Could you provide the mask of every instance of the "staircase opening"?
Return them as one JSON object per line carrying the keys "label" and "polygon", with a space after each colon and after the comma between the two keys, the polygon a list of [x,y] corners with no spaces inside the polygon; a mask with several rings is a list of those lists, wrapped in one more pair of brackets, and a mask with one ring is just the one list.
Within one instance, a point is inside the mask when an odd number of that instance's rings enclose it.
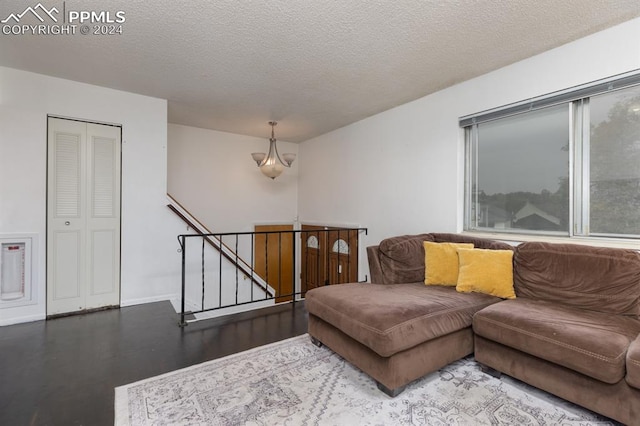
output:
{"label": "staircase opening", "polygon": [[354,282],[358,282],[359,240],[367,232],[367,228],[341,228],[303,224],[302,229],[294,229],[293,224],[256,226],[254,232],[232,232],[218,233],[207,228],[174,199],[169,196],[168,207],[194,232],[177,236],[181,254],[181,278],[180,325],[184,326],[193,321],[270,306],[279,303],[295,303],[304,298],[305,292],[317,286]]}

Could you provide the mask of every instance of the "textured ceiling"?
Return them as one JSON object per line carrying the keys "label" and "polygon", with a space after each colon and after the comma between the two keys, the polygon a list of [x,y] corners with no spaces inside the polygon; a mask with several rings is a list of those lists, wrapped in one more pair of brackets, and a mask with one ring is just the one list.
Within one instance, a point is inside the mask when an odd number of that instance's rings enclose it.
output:
{"label": "textured ceiling", "polygon": [[[150,1],[40,0],[45,7],[70,10],[125,12],[122,35],[0,35],[0,65],[167,99],[169,122],[262,137],[269,136],[268,120],[278,120],[277,138],[295,142],[305,140],[482,74],[625,21],[640,16],[640,0],[306,0],[219,0],[215,1],[157,0]],[[38,4],[38,0],[1,0],[0,20]],[[38,24],[34,17],[25,15],[20,23]]]}

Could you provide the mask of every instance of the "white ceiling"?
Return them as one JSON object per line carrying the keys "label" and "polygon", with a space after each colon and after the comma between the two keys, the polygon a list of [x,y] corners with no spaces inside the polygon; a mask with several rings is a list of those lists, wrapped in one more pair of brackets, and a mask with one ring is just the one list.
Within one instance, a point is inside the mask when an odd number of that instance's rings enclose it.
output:
{"label": "white ceiling", "polygon": [[[20,36],[0,35],[0,65],[167,99],[169,122],[262,137],[269,136],[268,120],[278,120],[277,139],[299,142],[332,130],[622,22],[640,16],[640,0],[234,0],[110,0],[40,0],[45,7],[72,10],[126,12],[122,35]],[[37,4],[38,0],[1,0],[0,20]]]}

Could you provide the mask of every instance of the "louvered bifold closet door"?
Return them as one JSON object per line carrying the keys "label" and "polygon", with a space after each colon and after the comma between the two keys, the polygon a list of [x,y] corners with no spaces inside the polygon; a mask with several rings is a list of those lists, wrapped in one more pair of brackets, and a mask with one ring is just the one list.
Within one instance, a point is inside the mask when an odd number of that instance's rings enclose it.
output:
{"label": "louvered bifold closet door", "polygon": [[47,236],[47,314],[51,315],[119,304],[120,234],[120,128],[49,117],[48,147]]}
{"label": "louvered bifold closet door", "polygon": [[87,184],[88,193],[87,202],[87,280],[86,306],[88,309],[119,304],[120,236],[120,196],[118,190],[120,186],[120,128],[94,124],[87,124],[88,165]]}

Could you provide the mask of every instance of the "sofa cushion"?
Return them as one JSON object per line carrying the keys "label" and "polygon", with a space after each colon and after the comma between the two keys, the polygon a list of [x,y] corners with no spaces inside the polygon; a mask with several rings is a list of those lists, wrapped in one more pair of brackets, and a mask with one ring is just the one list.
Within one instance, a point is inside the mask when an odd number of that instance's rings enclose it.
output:
{"label": "sofa cushion", "polygon": [[420,234],[416,235],[405,235],[385,239],[379,243],[379,254],[381,267],[385,283],[393,284],[400,283],[412,283],[424,280],[424,274],[425,270],[423,241],[434,241],[430,234]]}
{"label": "sofa cushion", "polygon": [[435,338],[471,326],[473,313],[501,299],[481,294],[467,294],[457,293],[454,287],[426,286],[422,283],[388,285],[380,284],[352,283],[315,288],[306,293],[306,306],[310,315],[315,315],[371,349],[381,356],[388,357],[394,354]]}
{"label": "sofa cushion", "polygon": [[459,273],[456,290],[460,292],[477,292],[512,300],[516,297],[513,286],[513,268],[512,264],[513,250],[468,249],[458,248],[459,266]]}
{"label": "sofa cushion", "polygon": [[626,364],[627,371],[626,380],[629,385],[638,389],[640,389],[640,336],[638,336],[632,343],[628,349],[627,353]]}
{"label": "sofa cushion", "polygon": [[611,315],[597,312],[583,310],[543,301],[519,298],[514,300],[509,300],[487,307],[475,315],[473,321],[474,332],[478,335],[529,354],[563,366],[601,381],[612,384],[616,383],[625,377],[625,364],[627,349],[630,343],[640,332],[640,321],[631,317]]}
{"label": "sofa cushion", "polygon": [[425,285],[438,285],[457,286],[459,265],[457,250],[459,248],[464,248],[473,249],[473,244],[467,243],[438,243],[426,241],[423,243],[425,254],[425,268],[424,281]]}
{"label": "sofa cushion", "polygon": [[539,242],[526,242],[517,247],[514,259],[514,280],[516,295],[541,300],[559,303],[564,305],[606,313],[626,315],[637,317],[640,313],[640,253],[632,250],[586,246],[571,244],[555,244]]}

